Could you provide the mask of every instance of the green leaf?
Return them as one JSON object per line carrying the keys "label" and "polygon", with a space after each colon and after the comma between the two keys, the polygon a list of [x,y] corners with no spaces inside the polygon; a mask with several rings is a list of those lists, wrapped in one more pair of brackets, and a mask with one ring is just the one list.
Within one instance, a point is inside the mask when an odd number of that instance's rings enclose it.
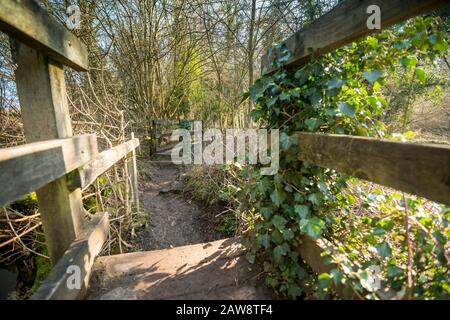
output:
{"label": "green leaf", "polygon": [[289,100],[291,95],[287,92],[282,92],[279,97],[280,97],[280,100],[283,101]]}
{"label": "green leaf", "polygon": [[273,203],[278,207],[283,203],[286,198],[286,193],[278,188],[274,188],[276,189],[271,193],[271,196],[270,196]]}
{"label": "green leaf", "polygon": [[414,56],[411,56],[407,57],[402,57],[400,61],[402,65],[406,68],[408,68],[416,66],[418,62],[418,59]]}
{"label": "green leaf", "polygon": [[266,249],[270,247],[270,243],[271,239],[270,235],[266,234],[262,234],[264,235],[259,235],[257,238],[257,242],[261,245],[265,247]]}
{"label": "green leaf", "polygon": [[398,49],[396,50],[401,50],[407,48],[409,48],[411,46],[411,42],[408,40],[403,40],[399,41],[394,44],[394,48]]}
{"label": "green leaf", "polygon": [[365,71],[363,74],[366,79],[372,84],[373,84],[383,75],[383,71],[381,70],[371,70],[369,71]]}
{"label": "green leaf", "polygon": [[257,121],[264,115],[264,112],[261,110],[257,109],[253,109],[250,114],[251,119],[256,122]]}
{"label": "green leaf", "polygon": [[264,85],[262,81],[258,80],[259,81],[256,81],[254,85],[250,88],[249,93],[250,99],[255,102],[260,98],[262,97],[265,90],[265,89]]}
{"label": "green leaf", "polygon": [[253,254],[249,252],[247,252],[246,256],[246,260],[247,259],[249,263],[253,264],[255,262],[255,258],[256,258],[255,254]]}
{"label": "green leaf", "polygon": [[295,236],[294,232],[290,229],[284,229],[282,232],[283,236],[286,241],[288,241],[292,240]]}
{"label": "green leaf", "polygon": [[370,36],[366,38],[367,43],[368,43],[374,50],[378,44],[378,40],[375,38]]}
{"label": "green leaf", "polygon": [[317,238],[321,235],[325,227],[325,222],[317,217],[314,217],[310,219],[302,219],[300,222],[300,229],[302,233],[305,233],[312,238],[316,239]]}
{"label": "green leaf", "polygon": [[355,112],[356,110],[354,106],[352,106],[346,102],[343,102],[338,105],[338,107],[339,109],[342,114],[348,116],[353,117],[355,116]]}
{"label": "green leaf", "polygon": [[311,193],[313,194],[309,194],[308,197],[307,197],[310,202],[318,206],[319,205],[322,203],[322,199],[323,199],[322,193]]}
{"label": "green leaf", "polygon": [[339,270],[335,268],[330,271],[330,272],[332,279],[336,287],[337,286],[342,283],[341,282],[343,277],[343,273]]}
{"label": "green leaf", "polygon": [[286,150],[290,148],[292,144],[291,137],[284,132],[283,131],[280,135],[279,142],[280,140],[280,145],[283,150]]}
{"label": "green leaf", "polygon": [[281,260],[282,256],[286,254],[288,251],[288,246],[285,244],[281,245],[278,245],[278,246],[274,248],[273,253],[274,259],[276,263],[279,263]]}
{"label": "green leaf", "polygon": [[275,104],[278,98],[279,97],[275,97],[267,99],[266,104],[267,107],[270,108]]}
{"label": "green leaf", "polygon": [[318,128],[323,124],[323,120],[321,119],[313,118],[309,118],[305,120],[305,124],[307,125],[308,129],[308,131],[314,131]]}
{"label": "green leaf", "polygon": [[425,84],[425,71],[421,68],[416,68],[415,71],[417,79],[423,84],[424,82]]}
{"label": "green leaf", "polygon": [[271,208],[267,207],[261,207],[260,210],[260,212],[266,220],[271,218],[270,217],[272,216],[272,212],[273,210]]}
{"label": "green leaf", "polygon": [[331,276],[327,273],[323,273],[318,276],[318,283],[321,288],[325,288],[329,286],[330,284]]}
{"label": "green leaf", "polygon": [[386,258],[391,256],[392,255],[392,251],[389,245],[386,241],[383,241],[383,242],[376,246],[376,248],[381,260],[383,260]]}
{"label": "green leaf", "polygon": [[279,230],[283,230],[285,227],[285,223],[286,225],[287,221],[286,219],[279,215],[275,215],[272,220],[273,225]]}
{"label": "green leaf", "polygon": [[329,81],[328,84],[328,90],[334,89],[337,88],[341,88],[343,84],[343,80],[337,77],[335,77]]}
{"label": "green leaf", "polygon": [[298,214],[301,219],[305,219],[309,217],[310,210],[309,206],[305,205],[295,205],[294,209],[297,214]]}
{"label": "green leaf", "polygon": [[394,265],[388,265],[387,268],[387,275],[389,278],[393,278],[402,276],[403,274],[403,270],[400,268]]}

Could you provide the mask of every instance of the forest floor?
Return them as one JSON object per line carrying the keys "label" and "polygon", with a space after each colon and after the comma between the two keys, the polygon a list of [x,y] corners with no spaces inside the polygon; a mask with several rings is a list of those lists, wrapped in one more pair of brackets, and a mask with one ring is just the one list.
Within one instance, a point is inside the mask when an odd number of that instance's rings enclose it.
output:
{"label": "forest floor", "polygon": [[145,228],[136,233],[135,243],[139,246],[137,251],[145,251],[170,248],[185,245],[209,242],[227,237],[215,230],[215,226],[212,218],[214,214],[213,209],[208,208],[195,201],[191,200],[183,194],[184,184],[184,176],[189,168],[184,166],[178,166],[168,161],[152,161],[148,159],[142,159],[140,167],[145,166],[148,173],[140,181],[140,196],[141,210],[148,214],[148,220]]}

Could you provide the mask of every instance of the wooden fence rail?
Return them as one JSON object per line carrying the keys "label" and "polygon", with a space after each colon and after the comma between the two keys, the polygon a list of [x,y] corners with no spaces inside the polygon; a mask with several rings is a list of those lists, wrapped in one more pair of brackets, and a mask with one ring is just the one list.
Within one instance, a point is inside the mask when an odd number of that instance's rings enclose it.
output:
{"label": "wooden fence rail", "polygon": [[346,174],[421,196],[450,206],[450,147],[445,145],[420,144],[388,141],[362,137],[342,135],[305,133],[297,133],[299,145],[298,159],[306,161],[324,167],[330,168]]}
{"label": "wooden fence rail", "polygon": [[88,67],[88,53],[84,44],[75,36],[71,33],[36,2],[32,0],[2,0],[0,3],[0,28],[6,33],[25,44],[42,52],[56,61],[79,71],[87,71]]}
{"label": "wooden fence rail", "polygon": [[38,142],[16,147],[4,149],[0,149],[0,176],[2,188],[0,195],[0,207],[4,207],[11,202],[47,184],[87,163],[91,158],[97,154],[97,141],[95,135],[87,135],[70,138],[50,140],[51,141]]}
{"label": "wooden fence rail", "polygon": [[[307,27],[297,32],[286,40],[282,42],[291,52],[291,57],[283,66],[290,68],[299,67],[312,58],[313,56],[317,57],[370,34],[379,30],[368,28],[366,22],[369,16],[366,9],[371,5],[378,5],[381,11],[381,25],[382,29],[420,14],[423,14],[446,4],[448,4],[448,0],[346,0],[339,4],[329,12],[313,22]],[[272,57],[268,55],[263,55],[261,61],[261,74],[273,73],[276,69],[271,66],[272,62],[279,54],[274,48],[274,53]]]}

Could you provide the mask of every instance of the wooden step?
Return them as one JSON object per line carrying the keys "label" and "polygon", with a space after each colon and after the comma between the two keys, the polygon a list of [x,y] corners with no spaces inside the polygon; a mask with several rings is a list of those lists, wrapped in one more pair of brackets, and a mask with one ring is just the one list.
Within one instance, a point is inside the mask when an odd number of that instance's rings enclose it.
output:
{"label": "wooden step", "polygon": [[245,257],[245,251],[236,238],[231,238],[212,242],[153,251],[132,253],[102,257],[97,258],[88,290],[87,299],[99,299],[103,300],[118,299],[181,299],[185,300],[198,299],[271,299],[275,298],[272,292],[264,286],[260,270],[254,265],[249,264]]}

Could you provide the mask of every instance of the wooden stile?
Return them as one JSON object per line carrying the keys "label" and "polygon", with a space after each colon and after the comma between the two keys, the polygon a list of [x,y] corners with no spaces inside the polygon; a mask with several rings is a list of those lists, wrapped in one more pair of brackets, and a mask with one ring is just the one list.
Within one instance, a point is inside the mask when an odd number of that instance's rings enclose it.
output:
{"label": "wooden stile", "polygon": [[[20,102],[26,140],[30,142],[61,138],[67,138],[73,136],[66,94],[63,66],[24,44],[11,39],[11,46],[13,58],[18,66],[15,71],[17,89]],[[83,228],[83,218],[85,214],[82,201],[81,189],[70,191],[67,187],[65,177],[62,177],[40,188],[36,192],[43,222],[46,241],[53,265],[60,259],[73,240],[80,234]]]}

